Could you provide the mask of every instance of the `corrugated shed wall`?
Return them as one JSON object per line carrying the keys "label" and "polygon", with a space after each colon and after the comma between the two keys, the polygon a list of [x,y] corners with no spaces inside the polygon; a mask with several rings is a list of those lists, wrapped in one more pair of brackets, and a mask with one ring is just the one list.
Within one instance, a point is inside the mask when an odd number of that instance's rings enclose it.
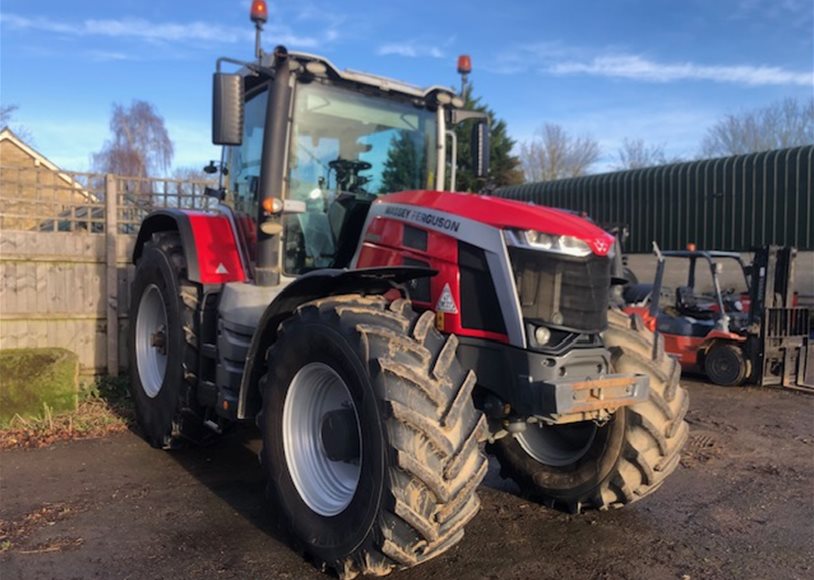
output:
{"label": "corrugated shed wall", "polygon": [[814,250],[814,144],[759,153],[559,180],[504,187],[494,192],[497,196],[585,212],[596,222],[605,227],[624,225],[631,231],[625,250],[632,253],[650,252],[653,239],[664,249],[682,249],[690,242],[695,242],[700,249],[743,251],[770,243],[795,246],[802,250]]}

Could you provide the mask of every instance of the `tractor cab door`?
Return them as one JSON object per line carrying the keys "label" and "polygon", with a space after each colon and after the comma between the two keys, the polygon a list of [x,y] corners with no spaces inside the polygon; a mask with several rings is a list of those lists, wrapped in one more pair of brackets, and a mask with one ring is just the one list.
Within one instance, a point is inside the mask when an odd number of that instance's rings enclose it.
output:
{"label": "tractor cab door", "polygon": [[256,261],[257,225],[261,160],[269,86],[265,84],[248,93],[246,98],[242,145],[228,147],[226,164],[228,185],[227,190],[227,203],[233,208],[240,235],[252,264]]}

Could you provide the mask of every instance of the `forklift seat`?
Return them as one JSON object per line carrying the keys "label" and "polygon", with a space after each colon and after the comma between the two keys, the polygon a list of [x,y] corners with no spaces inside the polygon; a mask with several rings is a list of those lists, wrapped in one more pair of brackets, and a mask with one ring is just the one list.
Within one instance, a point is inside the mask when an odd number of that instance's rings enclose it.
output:
{"label": "forklift seat", "polygon": [[692,319],[705,320],[713,320],[717,315],[715,311],[705,308],[699,306],[697,298],[692,288],[685,286],[679,286],[676,291],[676,307],[679,313]]}
{"label": "forklift seat", "polygon": [[701,320],[688,316],[676,316],[665,313],[660,313],[657,319],[657,330],[662,333],[671,335],[691,337],[705,337],[709,332],[715,328],[715,321],[710,319],[705,320]]}

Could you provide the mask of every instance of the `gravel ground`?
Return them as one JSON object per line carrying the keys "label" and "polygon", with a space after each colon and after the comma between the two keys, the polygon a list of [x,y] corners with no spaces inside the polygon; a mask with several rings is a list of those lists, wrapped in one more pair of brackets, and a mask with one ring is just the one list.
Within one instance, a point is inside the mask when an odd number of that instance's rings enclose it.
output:
{"label": "gravel ground", "polygon": [[[530,503],[517,495],[513,485],[500,480],[494,465],[481,491],[483,510],[467,529],[464,541],[438,560],[395,576],[399,579],[434,578],[814,578],[814,397],[780,390],[730,389],[685,381],[691,395],[691,438],[680,468],[653,496],[622,510],[570,516]],[[0,518],[6,539],[0,542],[0,575],[5,580],[16,578],[327,578],[283,543],[263,502],[263,486],[256,458],[256,433],[246,430],[234,433],[214,447],[169,453],[152,450],[132,433],[96,440],[57,445],[47,449],[0,452]]]}

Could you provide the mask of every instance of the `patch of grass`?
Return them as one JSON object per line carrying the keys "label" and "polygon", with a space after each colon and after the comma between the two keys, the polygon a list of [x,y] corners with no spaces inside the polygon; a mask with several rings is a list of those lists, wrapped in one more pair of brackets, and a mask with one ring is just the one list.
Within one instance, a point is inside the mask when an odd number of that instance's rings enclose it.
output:
{"label": "patch of grass", "polygon": [[71,411],[77,408],[77,382],[79,367],[77,355],[67,350],[59,348],[30,348],[26,349],[0,349],[0,417],[0,426],[7,425],[16,414],[26,418],[47,418],[51,411]]}
{"label": "patch of grass", "polygon": [[114,433],[126,431],[134,422],[134,414],[128,388],[128,378],[125,376],[116,378],[104,377],[86,380],[80,384],[79,401],[76,410],[56,413],[46,406],[41,417],[33,419],[26,419],[18,415],[12,418],[6,427],[0,429],[0,449],[6,449],[22,447],[45,447],[60,441],[101,437]]}

